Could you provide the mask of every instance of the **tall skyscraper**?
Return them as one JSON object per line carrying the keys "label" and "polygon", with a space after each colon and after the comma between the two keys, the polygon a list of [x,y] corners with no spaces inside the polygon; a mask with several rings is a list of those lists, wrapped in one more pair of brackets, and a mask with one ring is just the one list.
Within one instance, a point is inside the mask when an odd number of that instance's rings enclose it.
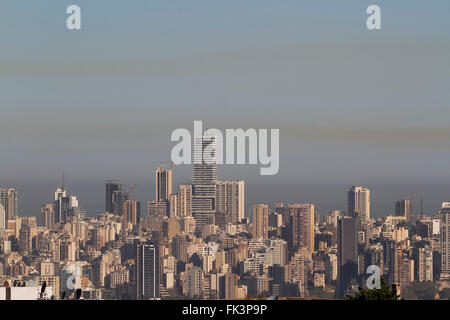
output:
{"label": "tall skyscraper", "polygon": [[4,230],[6,225],[6,212],[4,208],[2,203],[0,203],[0,230]]}
{"label": "tall skyscraper", "polygon": [[166,216],[168,211],[168,203],[164,201],[149,201],[148,204],[147,216]]}
{"label": "tall skyscraper", "polygon": [[290,215],[289,214],[289,208],[285,206],[283,202],[277,202],[275,205],[275,211],[276,213],[281,215],[282,217],[282,223],[285,225],[289,224]]}
{"label": "tall skyscraper", "polygon": [[179,217],[179,211],[178,198],[178,194],[171,194],[169,197],[169,202],[168,200],[169,206],[169,218],[174,218]]}
{"label": "tall skyscraper", "polygon": [[385,273],[387,282],[393,284],[400,284],[400,278],[402,267],[402,247],[401,243],[398,243],[394,240],[385,239],[383,242],[383,249],[385,256]]}
{"label": "tall skyscraper", "polygon": [[352,186],[348,191],[348,213],[351,217],[358,216],[361,218],[361,222],[367,222],[370,218],[370,190],[364,187],[360,186]]}
{"label": "tall skyscraper", "polygon": [[113,213],[120,216],[123,216],[123,212],[124,202],[130,198],[128,192],[122,189],[122,184],[117,183],[111,180],[106,183],[106,199],[105,208],[106,212]]}
{"label": "tall skyscraper", "polygon": [[177,200],[178,210],[177,208],[178,216],[181,217],[192,216],[192,196],[193,198],[192,189],[192,185],[179,185],[178,189]]}
{"label": "tall skyscraper", "polygon": [[395,206],[395,212],[396,216],[400,216],[405,217],[407,221],[411,221],[412,219],[412,208],[410,200],[405,200],[401,199],[403,200],[396,201]]}
{"label": "tall skyscraper", "polygon": [[106,198],[105,211],[108,212],[115,213],[114,209],[114,197],[113,199],[114,192],[121,191],[122,191],[122,185],[109,180],[106,184]]}
{"label": "tall skyscraper", "polygon": [[68,217],[73,215],[77,211],[73,208],[79,208],[78,201],[76,196],[67,196],[66,189],[64,186],[59,186],[55,192],[54,205],[55,218],[54,223],[65,223],[68,221]]}
{"label": "tall skyscraper", "polygon": [[116,190],[118,191],[114,191],[112,196],[113,198],[112,209],[112,213],[117,214],[115,215],[123,216],[123,205],[125,201],[129,199],[129,194],[127,191],[123,190]]}
{"label": "tall skyscraper", "polygon": [[67,197],[66,188],[63,186],[59,186],[55,192],[54,201],[55,219],[54,223],[59,223],[60,221],[61,223],[64,218],[65,214],[69,208],[69,198]]}
{"label": "tall skyscraper", "polygon": [[6,225],[8,220],[13,220],[17,215],[18,217],[18,192],[13,188],[0,188],[0,203],[2,204],[6,214],[5,223]]}
{"label": "tall skyscraper", "polygon": [[442,208],[440,212],[440,227],[441,249],[441,278],[450,278],[450,201],[442,203]]}
{"label": "tall skyscraper", "polygon": [[137,249],[135,269],[136,275],[136,296],[138,300],[142,300],[161,297],[159,288],[160,282],[160,273],[159,250],[158,244],[152,243],[146,243],[144,244],[137,244]]}
{"label": "tall skyscraper", "polygon": [[187,296],[191,298],[201,298],[203,289],[203,273],[201,268],[195,266],[191,266],[186,270],[185,274],[184,285],[183,284],[184,294]]}
{"label": "tall skyscraper", "polygon": [[178,261],[182,262],[186,262],[188,254],[187,251],[188,244],[186,240],[186,237],[182,235],[176,235],[172,240],[172,254],[176,259]]}
{"label": "tall skyscraper", "polygon": [[253,238],[257,239],[258,238],[268,239],[268,205],[262,204],[256,204],[258,205],[253,205],[252,210],[253,228],[252,230]]}
{"label": "tall skyscraper", "polygon": [[129,222],[134,226],[139,223],[141,215],[141,209],[140,202],[131,200],[126,200],[123,205],[123,221],[125,225],[126,226]]}
{"label": "tall skyscraper", "polygon": [[358,259],[357,236],[357,219],[353,217],[344,216],[346,217],[339,217],[338,224],[338,270],[339,268],[338,277],[338,286],[335,294],[339,297],[343,297],[350,284],[352,279],[356,278],[358,273],[358,267],[357,263]]}
{"label": "tall skyscraper", "polygon": [[433,251],[429,245],[425,245],[421,247],[417,247],[413,249],[413,253],[415,272],[415,277],[416,281],[420,282],[429,281],[429,282],[433,281]]}
{"label": "tall skyscraper", "polygon": [[339,210],[332,210],[334,211],[330,211],[325,217],[325,221],[328,225],[332,225],[333,227],[337,228],[337,225],[338,219],[341,215],[341,211]]}
{"label": "tall skyscraper", "polygon": [[54,204],[46,204],[41,207],[42,220],[42,225],[47,228],[52,229],[53,229],[55,221],[55,213]]}
{"label": "tall skyscraper", "polygon": [[290,218],[291,233],[292,237],[292,245],[294,250],[301,248],[307,248],[312,254],[314,251],[314,224],[315,204],[293,204],[288,206],[289,210]]}
{"label": "tall skyscraper", "polygon": [[[196,142],[194,151],[194,155],[197,160],[198,158],[198,163],[194,163],[194,186],[200,185],[211,186],[217,182],[218,178],[218,171],[217,148],[217,137],[213,136],[205,136],[201,137],[196,137]],[[209,159],[205,157],[209,155]]]}
{"label": "tall skyscraper", "polygon": [[236,296],[239,278],[239,276],[235,274],[230,272],[222,276],[219,281],[220,281],[220,298],[229,300],[233,300],[237,299]]}
{"label": "tall skyscraper", "polygon": [[[216,152],[217,148],[217,137],[213,136],[204,136],[202,137],[195,137],[194,152],[194,181],[193,190],[192,209],[196,224],[196,231],[198,232],[202,231],[203,227],[214,222],[215,206],[215,184],[218,180],[218,171],[217,156]],[[209,159],[204,158],[204,154],[210,155]]]}
{"label": "tall skyscraper", "polygon": [[244,181],[217,181],[216,184],[216,212],[221,212],[226,214],[230,217],[229,221],[233,224],[241,221],[244,217],[245,210],[245,206]]}
{"label": "tall skyscraper", "polygon": [[23,225],[20,230],[19,235],[19,249],[21,253],[26,254],[30,254],[32,249],[32,242],[31,227],[27,225]]}
{"label": "tall skyscraper", "polygon": [[169,201],[169,197],[172,193],[172,169],[165,169],[162,167],[158,167],[156,171],[156,201]]}

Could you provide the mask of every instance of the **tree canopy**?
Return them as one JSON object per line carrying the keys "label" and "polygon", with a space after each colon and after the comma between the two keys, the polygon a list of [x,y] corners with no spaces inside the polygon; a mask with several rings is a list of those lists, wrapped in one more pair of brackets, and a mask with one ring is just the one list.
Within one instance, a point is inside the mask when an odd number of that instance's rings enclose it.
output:
{"label": "tree canopy", "polygon": [[347,295],[345,298],[348,300],[401,300],[400,296],[398,296],[396,290],[390,287],[382,277],[381,279],[380,289],[365,289],[359,288],[358,292],[357,292],[352,295]]}

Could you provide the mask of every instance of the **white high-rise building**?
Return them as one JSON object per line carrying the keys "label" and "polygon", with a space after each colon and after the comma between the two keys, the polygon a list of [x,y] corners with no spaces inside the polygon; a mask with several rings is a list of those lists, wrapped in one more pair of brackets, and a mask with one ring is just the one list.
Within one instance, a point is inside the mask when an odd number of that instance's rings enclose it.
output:
{"label": "white high-rise building", "polygon": [[54,200],[56,201],[63,197],[66,197],[66,188],[62,186],[58,187],[57,186],[57,190],[55,192]]}
{"label": "white high-rise building", "polygon": [[244,181],[217,181],[216,184],[216,212],[220,212],[225,213],[230,217],[230,222],[234,224],[238,223],[244,218],[245,210],[245,200]]}
{"label": "white high-rise building", "polygon": [[265,264],[269,265],[273,265],[278,264],[276,265],[284,266],[288,264],[288,245],[286,241],[281,239],[272,239],[274,240],[270,240],[270,244],[266,249],[266,253],[265,255],[266,259]]}
{"label": "white high-rise building", "polygon": [[360,186],[352,186],[348,191],[348,215],[354,217],[359,216],[362,222],[366,222],[370,220],[370,190],[364,187]]}
{"label": "white high-rise building", "polygon": [[433,250],[427,245],[423,246],[425,247],[414,248],[413,252],[413,256],[415,261],[414,265],[415,267],[415,279],[420,282],[427,281],[433,281]]}
{"label": "white high-rise building", "polygon": [[78,201],[76,196],[67,196],[66,189],[63,185],[62,187],[58,187],[55,193],[54,209],[55,213],[54,218],[55,219],[54,223],[67,223],[67,218],[75,213],[76,209],[83,210],[79,206]]}

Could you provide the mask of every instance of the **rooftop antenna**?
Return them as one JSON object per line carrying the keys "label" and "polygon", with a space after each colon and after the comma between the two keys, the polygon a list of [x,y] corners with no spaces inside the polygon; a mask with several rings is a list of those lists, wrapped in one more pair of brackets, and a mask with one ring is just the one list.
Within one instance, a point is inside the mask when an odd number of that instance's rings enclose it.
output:
{"label": "rooftop antenna", "polygon": [[65,190],[65,174],[63,170],[62,175],[62,186]]}

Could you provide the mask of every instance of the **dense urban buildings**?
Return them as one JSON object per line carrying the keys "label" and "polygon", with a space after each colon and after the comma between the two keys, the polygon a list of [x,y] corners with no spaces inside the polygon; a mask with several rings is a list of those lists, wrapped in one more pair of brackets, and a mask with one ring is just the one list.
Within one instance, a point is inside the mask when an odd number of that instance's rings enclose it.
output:
{"label": "dense urban buildings", "polygon": [[[201,162],[194,164],[194,183],[172,186],[173,170],[160,166],[155,171],[156,193],[154,199],[145,199],[148,207],[141,209],[141,202],[134,199],[134,184],[127,189],[116,180],[106,181],[105,211],[91,215],[85,212],[78,197],[70,194],[64,183],[57,187],[49,203],[42,204],[40,225],[36,218],[18,215],[18,191],[13,188],[0,188],[0,284],[0,299],[73,299],[78,297],[82,299],[245,299],[273,296],[295,298],[341,298],[366,286],[368,266],[378,266],[384,280],[398,289],[398,294],[413,299],[416,285],[434,284],[437,291],[432,294],[436,298],[445,298],[445,288],[450,288],[450,202],[443,202],[441,212],[428,216],[414,211],[411,200],[397,200],[391,209],[393,213],[376,219],[370,216],[370,189],[354,185],[347,190],[348,211],[334,210],[321,214],[313,203],[276,203],[273,207],[267,203],[252,204],[247,216],[245,212],[245,181],[219,180],[215,153],[209,163]],[[202,143],[202,149],[217,142],[215,137],[208,137]],[[45,282],[47,288],[40,294],[40,289]]]}

